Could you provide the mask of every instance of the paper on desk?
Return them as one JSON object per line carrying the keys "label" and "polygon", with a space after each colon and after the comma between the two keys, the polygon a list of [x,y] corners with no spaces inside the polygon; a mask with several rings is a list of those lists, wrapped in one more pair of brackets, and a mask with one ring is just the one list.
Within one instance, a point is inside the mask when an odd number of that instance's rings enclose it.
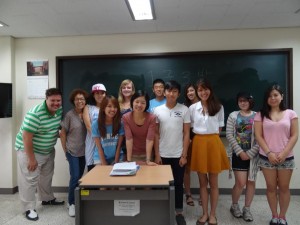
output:
{"label": "paper on desk", "polygon": [[122,176],[131,175],[135,175],[138,169],[139,169],[139,165],[136,164],[136,162],[126,162],[122,163],[118,163],[114,164],[113,168],[110,174],[112,176]]}

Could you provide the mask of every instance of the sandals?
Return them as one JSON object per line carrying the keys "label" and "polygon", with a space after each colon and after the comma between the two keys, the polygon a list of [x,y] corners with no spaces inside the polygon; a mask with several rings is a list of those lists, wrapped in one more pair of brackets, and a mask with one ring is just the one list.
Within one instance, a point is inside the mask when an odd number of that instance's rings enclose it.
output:
{"label": "sandals", "polygon": [[[204,224],[208,223],[208,225],[218,225],[217,219],[215,216],[216,222],[215,223],[211,223],[209,222],[209,218],[206,219],[208,220],[201,222],[203,221],[199,221],[199,218],[196,222],[196,225],[206,225]],[[203,217],[203,214],[202,217],[200,219],[204,218]]]}
{"label": "sandals", "polygon": [[[208,225],[218,225],[217,218],[218,217],[215,217],[216,221],[217,222],[213,223],[208,222]],[[208,221],[209,221],[209,220],[208,219]]]}
{"label": "sandals", "polygon": [[[209,220],[209,218],[207,218],[206,221],[201,222],[203,221],[199,221],[199,218],[196,222],[196,225],[205,225]],[[203,215],[202,216],[200,219],[202,219]]]}
{"label": "sandals", "polygon": [[191,194],[186,194],[186,204],[190,206],[194,206],[194,202],[192,198]]}

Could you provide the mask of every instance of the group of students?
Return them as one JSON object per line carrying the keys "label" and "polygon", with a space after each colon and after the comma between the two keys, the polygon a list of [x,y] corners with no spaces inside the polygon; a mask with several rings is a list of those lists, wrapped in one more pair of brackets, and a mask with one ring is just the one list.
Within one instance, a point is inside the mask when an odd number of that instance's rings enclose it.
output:
{"label": "group of students", "polygon": [[[70,96],[70,102],[75,106],[65,116],[61,122],[61,128],[60,137],[62,146],[69,164],[70,174],[69,192],[68,199],[70,216],[75,216],[75,206],[74,191],[84,171],[85,165],[90,171],[96,164],[107,165],[124,161],[134,161],[143,165],[156,166],[160,164],[170,165],[173,173],[175,189],[175,201],[176,221],[178,225],[186,224],[183,214],[183,198],[185,189],[187,205],[194,206],[190,188],[190,171],[196,171],[199,177],[200,191],[200,198],[199,203],[202,207],[202,216],[196,221],[196,225],[203,225],[207,223],[211,225],[218,224],[216,213],[219,194],[218,183],[218,174],[224,170],[232,169],[235,177],[235,183],[232,193],[232,204],[229,211],[237,218],[243,217],[245,221],[253,221],[250,207],[255,191],[255,178],[260,167],[266,179],[268,201],[272,214],[270,225],[278,224],[282,225],[287,224],[285,217],[290,200],[289,185],[293,169],[295,165],[292,150],[297,141],[298,133],[298,118],[295,112],[284,107],[282,89],[277,85],[273,85],[266,91],[262,109],[257,113],[252,111],[254,101],[251,95],[245,92],[238,93],[236,100],[239,110],[231,113],[227,119],[226,136],[229,142],[227,152],[220,138],[220,133],[224,125],[224,108],[213,92],[211,84],[205,79],[200,79],[196,85],[190,83],[185,87],[184,94],[186,100],[184,104],[178,103],[181,90],[180,84],[173,80],[166,82],[158,78],[153,83],[153,91],[155,98],[151,100],[146,92],[135,89],[132,81],[126,79],[120,84],[118,100],[113,96],[107,94],[104,84],[96,84],[92,86],[91,95],[80,89],[73,90]],[[241,212],[238,202],[244,187],[246,187],[245,204]],[[33,220],[31,215],[35,210],[26,210],[26,218]],[[20,145],[16,150],[24,150],[24,146]],[[277,187],[280,193],[277,197]],[[55,198],[50,201],[57,202]],[[277,205],[279,201],[279,213]]]}

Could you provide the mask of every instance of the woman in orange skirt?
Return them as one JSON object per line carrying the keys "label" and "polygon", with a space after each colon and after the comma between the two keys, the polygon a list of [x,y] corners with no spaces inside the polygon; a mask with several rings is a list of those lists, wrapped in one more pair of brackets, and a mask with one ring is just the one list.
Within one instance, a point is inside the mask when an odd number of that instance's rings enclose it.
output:
{"label": "woman in orange skirt", "polygon": [[[219,136],[220,131],[224,125],[224,111],[223,107],[217,99],[214,94],[210,84],[207,80],[202,79],[197,82],[197,92],[201,102],[194,104],[190,107],[191,121],[194,133],[196,134],[193,139],[191,163],[191,170],[198,173],[200,185],[200,194],[202,201],[203,215],[197,220],[196,225],[203,225],[207,223],[210,225],[217,225],[216,211],[219,194],[218,183],[218,174],[224,170],[229,170],[229,162],[225,148]],[[209,196],[210,198],[210,214],[208,211],[208,206]],[[210,188],[210,193],[208,193],[208,183]]]}

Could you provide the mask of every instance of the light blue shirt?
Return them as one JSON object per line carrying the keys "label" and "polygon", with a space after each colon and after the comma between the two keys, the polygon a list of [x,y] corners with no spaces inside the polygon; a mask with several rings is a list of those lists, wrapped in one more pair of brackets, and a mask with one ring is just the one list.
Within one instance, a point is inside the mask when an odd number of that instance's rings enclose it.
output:
{"label": "light blue shirt", "polygon": [[160,101],[156,100],[156,98],[152,99],[151,99],[149,103],[149,107],[148,112],[153,113],[155,108],[162,105],[166,103],[166,98],[164,98],[164,99]]}
{"label": "light blue shirt", "polygon": [[[92,136],[93,138],[97,137],[100,138],[100,142],[103,150],[104,152],[105,158],[108,162],[112,162],[113,161],[115,157],[118,140],[120,135],[124,135],[124,130],[123,123],[122,123],[118,133],[117,135],[113,137],[112,134],[112,125],[107,125],[106,127],[107,135],[106,133],[106,138],[102,138],[99,131],[98,126],[98,122],[96,119],[92,124]],[[100,158],[99,156],[97,147],[96,146],[96,150],[94,153],[94,162],[100,162]]]}

